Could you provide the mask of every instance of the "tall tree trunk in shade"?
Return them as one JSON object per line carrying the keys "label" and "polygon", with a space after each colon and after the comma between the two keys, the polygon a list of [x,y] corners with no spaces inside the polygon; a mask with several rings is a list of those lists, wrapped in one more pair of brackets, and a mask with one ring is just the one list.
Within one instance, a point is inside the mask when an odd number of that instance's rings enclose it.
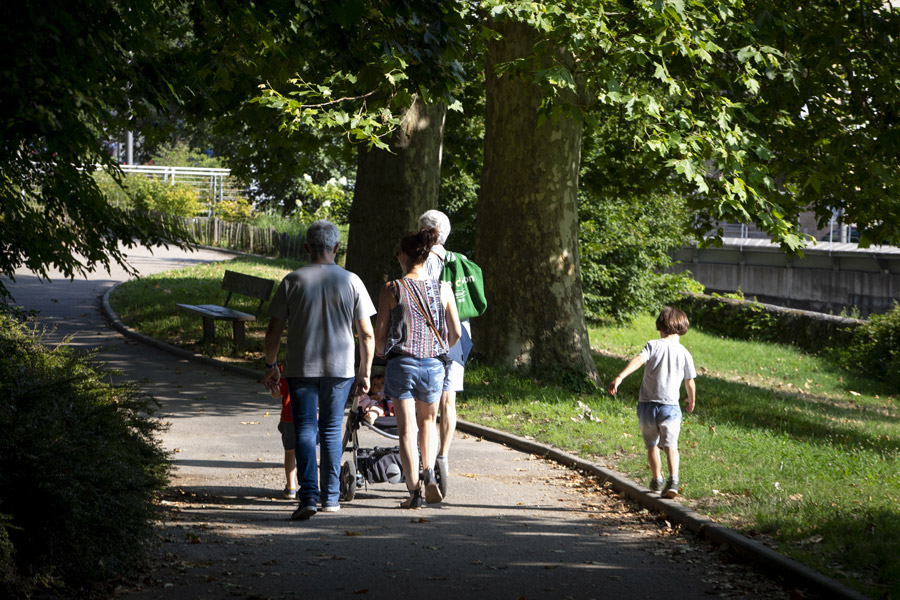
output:
{"label": "tall tree trunk in shade", "polygon": [[443,129],[446,107],[442,102],[427,105],[417,97],[406,113],[400,126],[392,135],[389,143],[390,151],[361,147],[359,151],[356,185],[349,215],[349,238],[345,265],[348,270],[357,274],[365,284],[374,302],[378,301],[380,290],[384,282],[399,277],[401,273],[394,253],[396,244],[405,233],[414,229],[419,215],[427,210],[437,206],[439,187]]}
{"label": "tall tree trunk in shade", "polygon": [[[582,124],[578,119],[560,112],[546,121],[539,119],[540,91],[529,83],[531,73],[497,75],[495,65],[533,54],[538,35],[530,26],[506,20],[492,24],[502,37],[489,43],[486,58],[486,103],[484,161],[476,226],[475,256],[483,270],[489,310],[473,322],[477,352],[490,363],[512,366],[561,366],[585,373],[596,382],[600,380],[591,355],[585,321],[579,263],[577,198]],[[570,57],[558,55],[538,57],[538,62],[552,59],[570,61]]]}

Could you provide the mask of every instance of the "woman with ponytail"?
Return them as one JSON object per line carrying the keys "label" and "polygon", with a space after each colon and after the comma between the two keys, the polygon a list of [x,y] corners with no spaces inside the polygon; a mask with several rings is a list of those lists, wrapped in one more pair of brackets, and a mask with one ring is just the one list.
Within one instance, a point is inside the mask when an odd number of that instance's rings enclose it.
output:
{"label": "woman with ponytail", "polygon": [[[421,229],[405,235],[400,242],[397,255],[404,277],[386,283],[380,294],[375,333],[376,352],[387,359],[385,395],[393,399],[397,419],[401,461],[410,497],[401,504],[401,508],[420,508],[424,501],[435,504],[443,499],[434,474],[435,453],[437,442],[436,418],[438,405],[442,392],[446,357],[449,350],[459,339],[461,331],[453,292],[448,284],[429,277],[424,265],[432,246],[438,241],[437,229]],[[418,425],[418,447],[422,454],[423,471],[420,478],[418,456],[412,430]]]}

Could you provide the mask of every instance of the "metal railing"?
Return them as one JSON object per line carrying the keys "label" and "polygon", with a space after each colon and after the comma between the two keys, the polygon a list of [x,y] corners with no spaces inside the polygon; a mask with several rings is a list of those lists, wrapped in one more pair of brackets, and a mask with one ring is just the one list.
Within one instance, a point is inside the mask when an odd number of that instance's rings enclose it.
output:
{"label": "metal railing", "polygon": [[222,168],[182,167],[147,165],[121,165],[122,171],[127,174],[138,174],[152,178],[161,179],[168,184],[182,183],[188,185],[212,203],[219,202],[227,198],[240,197],[245,190],[230,176],[230,169]]}

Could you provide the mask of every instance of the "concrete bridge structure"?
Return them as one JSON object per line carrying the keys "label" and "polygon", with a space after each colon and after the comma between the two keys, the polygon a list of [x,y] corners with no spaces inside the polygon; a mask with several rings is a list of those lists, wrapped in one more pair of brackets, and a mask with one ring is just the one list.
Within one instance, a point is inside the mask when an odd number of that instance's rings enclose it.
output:
{"label": "concrete bridge structure", "polygon": [[690,271],[696,280],[706,286],[708,293],[742,292],[747,298],[756,297],[759,301],[795,308],[833,314],[850,313],[857,309],[862,319],[870,314],[888,312],[900,298],[900,248],[889,246],[875,246],[863,249],[854,243],[819,242],[806,248],[801,256],[789,256],[765,238],[723,238],[723,245],[718,248],[699,248],[696,244],[676,251],[673,258],[680,263],[673,266],[672,272]]}

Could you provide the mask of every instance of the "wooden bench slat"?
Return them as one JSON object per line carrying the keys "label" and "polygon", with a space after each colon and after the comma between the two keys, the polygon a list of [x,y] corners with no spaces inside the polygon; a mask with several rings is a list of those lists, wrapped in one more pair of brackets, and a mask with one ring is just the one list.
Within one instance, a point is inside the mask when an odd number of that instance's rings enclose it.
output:
{"label": "wooden bench slat", "polygon": [[217,305],[198,305],[176,304],[179,308],[203,316],[207,316],[219,320],[252,321],[256,321],[256,316],[251,314],[226,307]]}

